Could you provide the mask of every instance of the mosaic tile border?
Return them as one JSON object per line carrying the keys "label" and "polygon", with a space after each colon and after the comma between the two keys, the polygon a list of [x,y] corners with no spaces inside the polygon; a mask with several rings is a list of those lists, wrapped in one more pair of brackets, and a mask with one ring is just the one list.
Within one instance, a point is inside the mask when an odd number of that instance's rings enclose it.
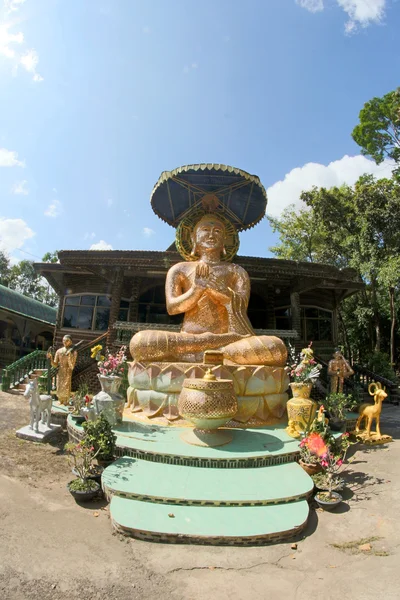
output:
{"label": "mosaic tile border", "polygon": [[282,532],[278,532],[271,534],[241,537],[212,537],[195,536],[180,534],[169,534],[145,531],[125,527],[119,524],[112,518],[112,525],[114,530],[122,535],[136,538],[145,541],[160,543],[189,544],[204,545],[227,546],[259,546],[286,541],[292,541],[304,530],[307,525],[308,519],[302,524],[292,529]]}
{"label": "mosaic tile border", "polygon": [[305,493],[289,497],[274,500],[244,501],[207,501],[167,498],[136,494],[133,492],[125,492],[115,491],[105,485],[102,490],[110,503],[113,496],[145,502],[149,502],[157,504],[169,504],[174,505],[208,507],[212,506],[219,507],[247,507],[273,505],[281,505],[301,500],[310,498],[314,490]]}
{"label": "mosaic tile border", "polygon": [[[299,457],[299,450],[288,453],[276,455],[268,455],[256,457],[225,459],[217,459],[194,457],[186,457],[178,455],[166,454],[160,454],[122,446],[117,446],[116,453],[117,459],[126,456],[137,459],[172,465],[183,466],[215,468],[257,468],[269,466],[280,465],[298,461]],[[79,443],[84,437],[83,432],[79,431],[68,422],[67,427],[70,440]]]}

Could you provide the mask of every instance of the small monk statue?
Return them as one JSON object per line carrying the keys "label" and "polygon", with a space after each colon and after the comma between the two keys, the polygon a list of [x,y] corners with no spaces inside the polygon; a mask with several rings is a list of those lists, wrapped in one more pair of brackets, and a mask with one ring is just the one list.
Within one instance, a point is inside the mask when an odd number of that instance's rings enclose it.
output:
{"label": "small monk statue", "polygon": [[64,405],[68,405],[71,395],[71,387],[72,373],[76,363],[77,357],[77,352],[74,348],[71,337],[68,335],[63,336],[63,348],[58,349],[55,354],[54,359],[50,351],[47,355],[47,358],[49,358],[53,367],[58,367],[57,380],[57,397],[60,403]]}
{"label": "small monk statue", "polygon": [[221,350],[224,358],[235,364],[285,366],[287,354],[286,346],[279,338],[271,336],[256,336],[247,316],[247,309],[250,293],[250,281],[247,272],[240,266],[223,260],[226,232],[223,220],[214,214],[206,214],[196,224],[191,236],[193,261],[181,262],[174,265],[168,272],[166,280],[166,304],[169,315],[184,314],[183,326],[180,333],[148,330],[141,331],[134,335],[130,344],[130,351],[136,361],[165,361],[202,362],[204,350]]}
{"label": "small monk statue", "polygon": [[354,374],[353,370],[346,359],[344,357],[340,350],[336,349],[333,355],[333,358],[329,361],[328,366],[328,374],[330,377],[330,393],[343,393],[344,380]]}

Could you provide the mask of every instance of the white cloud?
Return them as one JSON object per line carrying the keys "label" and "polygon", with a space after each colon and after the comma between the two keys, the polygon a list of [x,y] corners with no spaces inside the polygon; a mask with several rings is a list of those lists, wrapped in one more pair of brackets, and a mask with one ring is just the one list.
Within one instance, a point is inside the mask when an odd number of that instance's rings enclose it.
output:
{"label": "white cloud", "polygon": [[44,215],[48,217],[55,218],[59,216],[62,212],[62,205],[60,201],[58,200],[52,200],[47,209],[45,210]]}
{"label": "white cloud", "polygon": [[275,183],[267,189],[268,200],[267,213],[275,217],[280,216],[283,210],[290,204],[295,204],[297,208],[305,207],[300,198],[301,192],[309,190],[314,186],[328,188],[344,184],[353,185],[363,173],[373,174],[378,178],[392,177],[393,162],[386,160],[381,165],[377,165],[372,161],[361,155],[351,157],[346,154],[342,159],[332,162],[326,166],[318,163],[308,163],[289,172],[284,179]]}
{"label": "white cloud", "polygon": [[84,240],[94,239],[96,236],[97,235],[93,232],[89,233],[90,232],[86,232],[84,236]]}
{"label": "white cloud", "polygon": [[346,12],[349,18],[345,25],[345,29],[346,33],[352,33],[356,30],[358,25],[362,27],[366,27],[372,23],[377,23],[381,22],[385,14],[385,10],[386,0],[337,0],[338,5]]}
{"label": "white cloud", "polygon": [[21,5],[24,4],[26,0],[4,0],[4,7],[6,11],[6,13],[10,13],[16,11],[18,11]]}
{"label": "white cloud", "polygon": [[[3,20],[0,20],[0,55],[10,60],[12,67],[12,72],[15,76],[18,71],[18,67],[23,67],[27,72],[31,74],[34,82],[39,82],[43,81],[43,77],[36,71],[39,60],[38,53],[33,49],[22,48],[21,50],[17,50],[16,44],[25,45],[25,39],[22,31],[11,33],[9,30],[15,26],[14,22]],[[4,6],[6,16],[16,11],[24,4],[25,0],[4,0],[3,6]]]}
{"label": "white cloud", "polygon": [[106,201],[108,207],[111,207],[113,205],[114,201],[112,198],[108,198]]}
{"label": "white cloud", "polygon": [[150,34],[151,32],[151,28],[149,26],[145,26],[142,28],[142,32],[145,34]]}
{"label": "white cloud", "polygon": [[24,54],[20,57],[19,62],[27,71],[33,75],[33,81],[38,82],[43,81],[43,77],[36,72],[36,70],[39,60],[38,55],[35,49],[30,49]]}
{"label": "white cloud", "polygon": [[21,180],[23,181],[17,182],[15,183],[12,188],[12,193],[18,195],[27,195],[29,194],[29,190],[27,188],[27,181],[25,180]]}
{"label": "white cloud", "polygon": [[324,9],[324,5],[323,0],[296,0],[296,3],[307,10],[313,13],[322,11]]}
{"label": "white cloud", "polygon": [[11,44],[22,44],[24,41],[24,37],[22,31],[15,34],[9,33],[10,24],[0,23],[0,54],[7,58],[13,58],[16,54],[16,50],[9,45]]}
{"label": "white cloud", "polygon": [[150,228],[146,227],[144,227],[142,231],[142,234],[146,237],[150,237],[155,234],[155,231]]}
{"label": "white cloud", "polygon": [[89,249],[92,250],[113,250],[113,248],[111,244],[109,244],[103,240],[98,241],[100,242],[91,245]]}
{"label": "white cloud", "polygon": [[[346,13],[349,19],[345,24],[345,32],[348,34],[354,33],[360,26],[364,28],[373,23],[380,23],[385,15],[386,0],[336,0],[337,5]],[[297,4],[304,8],[310,12],[315,13],[324,10],[324,0],[295,0]]]}
{"label": "white cloud", "polygon": [[0,218],[0,249],[7,252],[11,252],[22,247],[26,240],[31,238],[35,235],[34,231],[30,228],[24,220],[20,219],[12,219]]}
{"label": "white cloud", "polygon": [[4,148],[0,148],[0,167],[10,167],[17,166],[24,167],[25,165],[24,161],[18,160],[18,152],[8,150]]}

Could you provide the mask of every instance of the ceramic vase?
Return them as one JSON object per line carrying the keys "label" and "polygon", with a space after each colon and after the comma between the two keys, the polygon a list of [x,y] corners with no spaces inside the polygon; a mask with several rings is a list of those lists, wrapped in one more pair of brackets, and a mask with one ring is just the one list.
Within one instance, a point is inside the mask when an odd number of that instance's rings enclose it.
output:
{"label": "ceramic vase", "polygon": [[302,434],[308,430],[315,417],[317,408],[317,404],[309,398],[312,387],[312,383],[299,383],[290,383],[293,396],[287,403],[288,419],[288,425],[286,431],[290,437],[299,438]]}
{"label": "ceramic vase", "polygon": [[108,376],[97,374],[102,390],[93,397],[93,404],[97,417],[102,412],[112,427],[122,422],[125,400],[123,396],[119,393],[119,389],[122,382],[122,378],[118,376]]}

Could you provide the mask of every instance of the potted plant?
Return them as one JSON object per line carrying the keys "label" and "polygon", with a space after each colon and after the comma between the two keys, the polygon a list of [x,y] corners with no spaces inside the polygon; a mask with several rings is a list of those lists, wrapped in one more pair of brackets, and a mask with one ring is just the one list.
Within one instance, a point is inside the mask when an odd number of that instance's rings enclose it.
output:
{"label": "potted plant", "polygon": [[68,459],[73,468],[74,473],[78,476],[76,479],[71,481],[67,484],[67,488],[76,501],[85,502],[93,499],[98,493],[100,489],[100,484],[89,476],[90,474],[94,459],[98,453],[91,447],[82,442],[77,444],[70,442],[64,446],[68,454]]}
{"label": "potted plant", "polygon": [[325,443],[322,437],[319,433],[313,432],[301,439],[300,446],[300,456],[299,465],[310,475],[314,475],[322,470],[321,462],[320,462],[322,454],[320,452],[320,447],[325,448]]}
{"label": "potted plant", "polygon": [[314,433],[309,436],[309,439],[312,435],[312,440],[308,442],[308,447],[311,453],[317,456],[325,477],[324,482],[327,489],[319,492],[315,495],[315,499],[319,506],[326,510],[332,510],[342,501],[342,497],[339,492],[334,491],[338,484],[338,473],[341,469],[344,462],[347,450],[350,445],[349,434],[345,433],[337,440],[332,436],[325,440],[319,433]]}
{"label": "potted plant", "polygon": [[319,376],[322,366],[315,360],[312,348],[312,341],[308,347],[302,349],[297,358],[293,347],[290,346],[289,351],[291,364],[288,368],[290,376],[292,380],[290,384],[293,396],[287,403],[288,419],[288,426],[285,431],[289,436],[297,438],[308,431],[314,419],[317,406],[315,402],[310,399],[310,395],[313,383]]}
{"label": "potted plant", "polygon": [[342,393],[331,393],[325,398],[324,407],[326,409],[330,428],[334,431],[341,431],[345,425],[346,421],[346,412],[351,411],[358,402],[351,397],[353,396]]}
{"label": "potted plant", "polygon": [[99,465],[106,466],[114,461],[116,442],[116,436],[113,432],[109,422],[102,412],[96,419],[92,421],[88,420],[83,423],[83,427],[85,434],[84,443],[89,447],[93,447],[97,457],[97,461]]}
{"label": "potted plant", "polygon": [[318,490],[323,491],[329,491],[329,487],[331,487],[332,491],[341,491],[343,488],[345,483],[343,478],[337,475],[333,475],[332,481],[330,481],[327,473],[323,471],[319,472],[311,475],[315,486]]}
{"label": "potted plant", "polygon": [[122,422],[123,412],[125,400],[119,392],[119,388],[121,384],[126,367],[126,347],[123,346],[114,354],[107,350],[104,355],[101,354],[102,350],[102,345],[96,345],[91,350],[91,357],[97,361],[99,371],[98,378],[102,388],[100,392],[93,397],[93,404],[97,414],[104,412],[111,425]]}
{"label": "potted plant", "polygon": [[83,422],[85,418],[82,414],[82,410],[90,399],[88,395],[88,384],[81,384],[78,389],[78,391],[74,393],[71,399],[72,412],[71,413],[72,418],[77,422]]}

